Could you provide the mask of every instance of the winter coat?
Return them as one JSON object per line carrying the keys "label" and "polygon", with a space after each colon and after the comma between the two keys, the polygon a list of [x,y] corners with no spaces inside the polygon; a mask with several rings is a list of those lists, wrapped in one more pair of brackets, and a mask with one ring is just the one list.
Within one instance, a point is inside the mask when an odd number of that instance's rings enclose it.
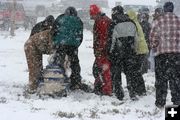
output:
{"label": "winter coat", "polygon": [[98,15],[98,17],[95,21],[93,31],[94,36],[92,37],[94,37],[93,40],[94,40],[93,43],[94,53],[95,57],[102,56],[107,56],[107,46],[108,36],[109,38],[108,34],[108,30],[110,26],[111,22],[111,19],[109,18],[103,13],[102,15],[101,13],[99,17]]}
{"label": "winter coat", "polygon": [[149,36],[151,28],[151,24],[147,21],[143,21],[141,22],[140,23],[140,24],[142,27],[144,34],[146,42],[148,46],[149,49],[150,47],[149,48],[150,45]]}
{"label": "winter coat", "polygon": [[31,32],[30,37],[37,33],[47,30],[51,29],[54,21],[54,17],[51,15],[50,15],[46,17],[46,19],[41,22],[37,23],[32,29]]}
{"label": "winter coat", "polygon": [[30,36],[32,36],[37,33],[42,32],[42,31],[50,29],[50,27],[45,25],[44,26],[44,21],[38,23],[32,28]]}
{"label": "winter coat", "polygon": [[136,37],[137,41],[137,42],[135,46],[136,46],[136,53],[139,54],[147,54],[149,52],[148,48],[144,35],[142,28],[139,22],[138,21],[136,13],[132,10],[129,10],[127,13],[131,20],[132,19],[136,25],[137,29],[137,39]]}
{"label": "winter coat", "polygon": [[113,20],[112,24],[111,25],[109,35],[110,33],[110,39],[108,43],[108,46],[110,46],[110,48],[108,47],[110,55],[110,58],[112,62],[118,61],[118,59],[123,58],[128,55],[135,55],[135,49],[136,37],[137,31],[135,23],[126,15],[122,13],[123,14],[117,14],[114,16],[112,16]]}
{"label": "winter coat", "polygon": [[82,42],[83,38],[83,24],[80,18],[75,16],[73,16],[63,15],[65,14],[58,16],[55,21],[53,27],[54,32],[52,38],[53,36],[53,44],[56,45],[66,45],[79,47]]}

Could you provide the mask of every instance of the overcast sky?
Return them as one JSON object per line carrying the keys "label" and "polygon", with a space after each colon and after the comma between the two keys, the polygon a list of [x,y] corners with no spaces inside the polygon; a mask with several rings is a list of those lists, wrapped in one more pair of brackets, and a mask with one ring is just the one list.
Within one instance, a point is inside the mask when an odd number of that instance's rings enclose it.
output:
{"label": "overcast sky", "polygon": [[109,0],[109,2],[110,6],[114,6],[115,1],[121,1],[123,5],[124,4],[134,4],[139,5],[137,4],[142,5],[151,5],[155,6],[156,4],[156,0]]}

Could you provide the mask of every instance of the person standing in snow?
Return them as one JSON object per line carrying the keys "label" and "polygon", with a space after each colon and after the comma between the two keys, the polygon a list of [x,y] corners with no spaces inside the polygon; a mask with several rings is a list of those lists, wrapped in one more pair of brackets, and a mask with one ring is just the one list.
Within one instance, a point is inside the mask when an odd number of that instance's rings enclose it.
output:
{"label": "person standing in snow", "polygon": [[[148,8],[144,8],[144,10],[143,8],[139,14],[140,17],[139,22],[142,28],[146,42],[148,46],[149,51],[150,49],[150,45],[148,44],[150,44],[149,40],[149,36],[151,28],[151,24],[149,22],[149,9]],[[148,53],[145,57],[143,62],[142,69],[142,74],[147,73],[150,65],[150,62],[148,60],[150,53]]]}
{"label": "person standing in snow", "polygon": [[109,60],[108,59],[107,47],[108,35],[108,30],[110,26],[111,20],[111,19],[107,17],[104,13],[102,13],[100,9],[97,5],[93,4],[94,5],[90,5],[90,17],[95,21],[93,31],[93,46],[95,58],[95,61],[93,67],[93,74],[95,79],[94,86],[94,90],[95,94],[106,95],[112,95],[112,85],[111,74],[110,70],[111,64]]}
{"label": "person standing in snow", "polygon": [[[126,62],[124,61],[123,60],[121,56],[120,58],[120,54],[122,55],[119,50],[120,50],[118,44],[115,43],[117,42],[116,39],[119,39],[115,37],[116,32],[118,34],[120,34],[120,31],[116,31],[115,28],[117,28],[118,24],[125,23],[125,24],[127,23],[131,24],[131,20],[129,19],[127,15],[124,14],[123,9],[121,6],[117,6],[112,9],[112,16],[111,14],[112,20],[111,25],[109,29],[109,33],[108,48],[107,47],[109,54],[108,52],[111,63],[112,64],[111,69],[112,79],[113,91],[118,99],[121,100],[124,98],[124,91],[122,85],[121,74],[126,68],[124,67],[123,69],[123,62]],[[125,50],[125,52],[129,52],[127,51]],[[132,27],[134,25],[133,23]],[[127,24],[126,28],[128,26]],[[133,31],[135,32],[135,30]],[[133,34],[135,35],[135,33]],[[135,29],[135,26],[134,27]]]}
{"label": "person standing in snow", "polygon": [[[142,95],[146,92],[143,78],[140,70],[141,66],[140,62],[137,62],[137,52],[139,52],[141,48],[138,48],[140,43],[138,43],[139,41],[136,37],[138,33],[136,23],[127,16],[129,15],[124,14],[124,10],[121,6],[117,6],[112,9],[112,14],[113,24],[111,28],[112,29],[111,40],[110,54],[110,58],[112,61],[112,63],[115,63],[113,82],[115,89],[115,93],[118,99],[122,100],[124,96],[122,87],[121,77],[121,73],[124,72],[126,76],[127,82],[127,86],[131,100],[137,100],[136,94],[141,95]],[[112,58],[116,56],[116,59]]]}
{"label": "person standing in snow", "polygon": [[136,75],[134,80],[135,82],[133,83],[136,88],[135,90],[137,95],[141,96],[146,95],[146,90],[143,75],[142,77],[143,72],[142,71],[144,63],[145,60],[147,55],[149,52],[148,46],[146,41],[145,38],[143,30],[139,22],[138,21],[137,16],[135,12],[136,11],[130,10],[129,9],[127,13],[130,18],[135,24],[137,29],[135,49],[136,53],[136,69],[134,70],[134,74]]}
{"label": "person standing in snow", "polygon": [[[154,72],[155,68],[154,55],[154,50],[155,49],[151,48],[150,44],[150,40],[149,43],[150,53],[149,57],[150,67],[150,71]],[[155,9],[155,11],[153,15],[153,20],[154,22],[157,18],[158,19],[159,16],[163,15],[163,9],[160,7],[159,7]]]}
{"label": "person standing in snow", "polygon": [[54,63],[59,65],[62,69],[65,59],[65,58],[67,55],[70,62],[71,73],[70,78],[71,83],[70,86],[70,90],[81,89],[85,91],[88,91],[87,87],[89,87],[86,85],[81,83],[81,79],[82,79],[80,74],[81,70],[79,62],[78,53],[78,49],[81,44],[83,40],[83,24],[82,20],[78,17],[77,12],[77,10],[73,7],[68,7],[65,11],[65,13],[61,15],[58,16],[55,21],[52,30],[54,31],[50,34],[52,34],[53,43],[53,47],[55,50],[56,51],[54,59]]}
{"label": "person standing in snow", "polygon": [[173,3],[171,2],[166,2],[163,7],[164,11],[164,14],[158,17],[157,19],[153,21],[152,28],[150,34],[151,47],[155,49],[155,77],[156,81],[155,82],[156,94],[156,98],[155,105],[160,108],[164,107],[166,103],[167,92],[168,86],[168,82],[169,82],[171,93],[172,98],[171,101],[172,101],[174,105],[180,105],[180,19],[173,13],[174,7]]}
{"label": "person standing in snow", "polygon": [[28,68],[29,73],[29,77],[28,92],[31,93],[35,93],[37,89],[39,80],[40,81],[42,81],[42,72],[43,68],[42,57],[43,54],[51,54],[52,52],[52,42],[50,32],[50,28],[51,30],[54,21],[54,17],[52,16],[48,16],[45,20],[39,23],[34,26],[31,32],[30,37],[25,43],[24,45],[24,49],[26,57]]}
{"label": "person standing in snow", "polygon": [[159,16],[163,15],[163,13],[164,13],[162,8],[159,7],[155,9],[155,13],[153,15],[153,21],[157,19],[158,19]]}

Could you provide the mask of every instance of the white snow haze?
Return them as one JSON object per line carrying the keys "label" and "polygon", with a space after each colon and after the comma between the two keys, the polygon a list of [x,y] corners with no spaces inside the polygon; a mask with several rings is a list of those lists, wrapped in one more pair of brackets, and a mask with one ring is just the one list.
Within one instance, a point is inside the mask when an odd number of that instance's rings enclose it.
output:
{"label": "white snow haze", "polygon": [[[155,73],[151,71],[143,75],[145,81],[147,92],[147,96],[140,96],[138,101],[132,101],[129,96],[129,93],[127,88],[126,79],[125,75],[122,72],[122,85],[124,89],[125,95],[124,99],[122,101],[118,100],[114,94],[111,96],[103,96],[97,95],[93,93],[87,93],[80,90],[70,91],[66,97],[54,98],[50,97],[40,98],[36,95],[32,95],[26,96],[23,91],[28,83],[28,69],[25,55],[24,50],[24,44],[28,39],[31,32],[31,28],[26,30],[22,25],[15,30],[15,36],[11,36],[9,31],[5,31],[0,28],[0,120],[70,120],[136,120],[165,120],[165,109],[160,109],[155,106]],[[94,86],[94,78],[92,73],[92,69],[94,61],[93,44],[93,35],[90,30],[84,29],[83,34],[83,41],[79,49],[79,55],[81,70],[82,82],[87,84],[93,88]],[[109,4],[111,8],[115,5],[115,1],[121,1],[123,5],[129,4],[142,5],[149,5],[156,6],[156,0],[109,0]],[[62,13],[56,13],[55,8],[48,8],[49,10],[52,9],[52,14],[55,18]],[[43,63],[44,67],[48,64],[47,61],[48,55],[43,55]],[[37,22],[43,21],[46,16],[37,16]],[[171,104],[171,98],[170,93],[168,93],[167,100],[167,105]],[[56,4],[60,6],[57,2],[61,0],[55,0]],[[110,16],[110,11],[107,16]],[[53,0],[48,0],[52,2],[53,4]],[[5,0],[0,0],[1,1],[7,1]]]}

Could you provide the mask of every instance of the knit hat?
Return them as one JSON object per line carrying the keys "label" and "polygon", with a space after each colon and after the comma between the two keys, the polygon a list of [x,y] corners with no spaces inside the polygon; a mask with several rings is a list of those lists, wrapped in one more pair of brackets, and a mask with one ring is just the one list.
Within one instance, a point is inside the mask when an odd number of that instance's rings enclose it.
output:
{"label": "knit hat", "polygon": [[54,23],[55,20],[53,16],[51,15],[50,15],[46,17],[44,21],[45,22],[46,22],[50,25]]}
{"label": "knit hat", "polygon": [[112,14],[124,14],[124,10],[122,6],[118,5],[120,6],[117,6],[113,8],[112,9]]}
{"label": "knit hat", "polygon": [[65,15],[73,16],[77,16],[77,10],[73,7],[68,7],[65,11]]}
{"label": "knit hat", "polygon": [[90,16],[94,16],[99,14],[100,12],[101,14],[101,11],[99,7],[97,5],[93,4],[94,5],[90,5]]}
{"label": "knit hat", "polygon": [[173,12],[174,8],[174,6],[172,2],[166,2],[163,7],[165,13],[166,12]]}

